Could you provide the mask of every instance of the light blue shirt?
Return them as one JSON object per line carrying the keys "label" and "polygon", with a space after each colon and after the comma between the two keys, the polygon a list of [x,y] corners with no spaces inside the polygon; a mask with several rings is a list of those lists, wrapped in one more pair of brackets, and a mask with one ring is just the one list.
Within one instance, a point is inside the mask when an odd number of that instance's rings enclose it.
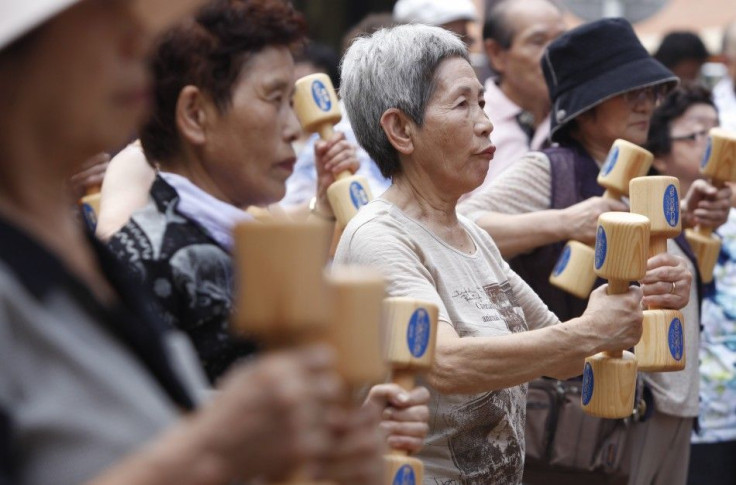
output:
{"label": "light blue shirt", "polygon": [[[299,154],[292,174],[286,181],[286,194],[280,203],[284,206],[295,206],[303,204],[315,196],[316,192],[317,171],[316,173],[314,147],[316,142],[319,138],[317,134],[313,134],[309,139]],[[390,186],[391,180],[382,176],[378,167],[368,154],[358,143],[351,125],[343,110],[343,119],[334,127],[336,131],[344,133],[347,140],[357,147],[356,153],[360,166],[356,174],[366,177],[369,183],[373,196],[378,197]]]}

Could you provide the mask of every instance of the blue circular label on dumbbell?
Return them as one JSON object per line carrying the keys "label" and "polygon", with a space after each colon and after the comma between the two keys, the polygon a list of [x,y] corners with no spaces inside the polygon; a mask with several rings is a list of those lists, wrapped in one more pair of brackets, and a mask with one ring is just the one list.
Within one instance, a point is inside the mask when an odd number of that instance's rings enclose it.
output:
{"label": "blue circular label on dumbbell", "polygon": [[678,361],[682,360],[684,349],[684,344],[682,323],[679,318],[674,318],[670,324],[668,334],[668,340],[670,352],[673,358]]}
{"label": "blue circular label on dumbbell", "polygon": [[604,164],[601,169],[601,174],[606,176],[612,171],[616,164],[619,154],[619,148],[615,145],[610,151],[608,155]]}
{"label": "blue circular label on dumbbell", "polygon": [[412,355],[416,358],[423,356],[427,349],[430,338],[431,329],[429,315],[425,308],[418,308],[413,313],[408,324],[406,337],[409,350]]}
{"label": "blue circular label on dumbbell", "polygon": [[595,251],[595,268],[600,269],[604,263],[606,259],[607,251],[607,239],[605,231],[603,227],[599,226],[597,231]]}
{"label": "blue circular label on dumbbell", "polygon": [[318,80],[314,80],[311,86],[311,90],[313,98],[315,102],[319,109],[326,112],[330,110],[332,106],[332,101],[329,92],[324,84]]}
{"label": "blue circular label on dumbbell", "polygon": [[353,206],[357,209],[365,205],[369,202],[369,198],[363,186],[358,182],[353,181],[350,185],[349,192],[350,190],[350,195]]}
{"label": "blue circular label on dumbbell", "polygon": [[554,276],[559,276],[566,268],[570,260],[571,254],[571,247],[568,243],[564,248],[554,268],[553,273]]}
{"label": "blue circular label on dumbbell", "polygon": [[82,210],[81,210],[83,218],[88,228],[93,231],[96,229],[97,221],[96,214],[94,208],[90,205],[84,202],[81,206]]}
{"label": "blue circular label on dumbbell", "polygon": [[707,142],[707,144],[705,152],[703,158],[701,162],[701,168],[703,168],[707,166],[710,160],[711,155],[712,151],[712,140],[710,136],[709,135]]}
{"label": "blue circular label on dumbbell", "polygon": [[414,471],[411,466],[407,465],[402,465],[398,470],[394,476],[392,483],[392,485],[416,485],[416,477]]}
{"label": "blue circular label on dumbbell", "polygon": [[583,405],[588,405],[592,397],[594,389],[594,375],[592,367],[590,363],[586,362],[584,368],[582,386],[582,391],[581,398]]}
{"label": "blue circular label on dumbbell", "polygon": [[668,224],[672,227],[678,226],[679,218],[679,198],[676,187],[672,184],[670,184],[665,191],[663,201],[663,211]]}

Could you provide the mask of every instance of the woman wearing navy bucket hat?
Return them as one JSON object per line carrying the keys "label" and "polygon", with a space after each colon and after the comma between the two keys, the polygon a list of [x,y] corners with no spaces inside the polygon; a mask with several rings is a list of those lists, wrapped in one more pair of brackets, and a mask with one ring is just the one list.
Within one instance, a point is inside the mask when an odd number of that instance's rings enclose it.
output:
{"label": "woman wearing navy bucket hat", "polygon": [[[0,484],[142,484],[214,485],[261,479],[280,480],[300,465],[346,483],[376,483],[378,472],[365,467],[380,463],[378,437],[371,434],[376,426],[372,419],[341,410],[345,393],[335,375],[331,351],[317,345],[266,356],[232,370],[210,401],[196,410],[206,386],[189,341],[164,326],[151,312],[145,292],[124,278],[124,270],[104,247],[86,234],[69,209],[72,203],[65,182],[90,155],[122,144],[146,113],[150,88],[144,60],[152,38],[162,27],[195,7],[197,0],[2,0],[0,6],[0,186]],[[343,446],[342,433],[356,440],[352,446]]]}
{"label": "woman wearing navy bucket hat", "polygon": [[[653,110],[679,81],[677,77],[649,55],[626,20],[615,18],[592,22],[571,30],[551,43],[542,60],[542,66],[552,102],[551,137],[554,146],[539,152],[531,152],[515,163],[482,193],[467,202],[460,208],[489,232],[510,261],[511,267],[525,279],[560,319],[579,317],[587,302],[549,285],[548,278],[566,241],[570,239],[591,243],[595,238],[596,221],[600,213],[612,210],[627,210],[625,204],[601,198],[603,190],[595,180],[615,140],[620,138],[638,145],[645,144]],[[678,452],[665,453],[658,445],[635,445],[632,456],[631,483],[684,483],[686,466],[690,427],[681,420],[697,415],[697,360],[690,359],[696,371],[646,375],[654,394],[654,413],[664,412],[674,419],[667,428],[654,428],[658,424],[636,425],[634,432],[648,433],[647,437],[671,438],[679,447]],[[662,276],[661,282],[653,286],[647,278],[642,283],[645,304],[673,306],[675,293],[691,302],[681,311],[695,323],[687,327],[685,338],[690,355],[697,355],[697,288],[690,283],[696,270],[679,245],[669,242],[669,253],[649,259],[649,269]],[[587,471],[541,464],[525,469],[525,483],[625,483],[629,468],[618,447],[618,476],[611,476],[611,466],[595,460],[587,465]],[[683,198],[681,209],[691,214],[696,211],[718,212],[717,201],[728,195],[725,191],[715,194],[694,186]],[[658,286],[668,284],[675,290],[673,295]]]}

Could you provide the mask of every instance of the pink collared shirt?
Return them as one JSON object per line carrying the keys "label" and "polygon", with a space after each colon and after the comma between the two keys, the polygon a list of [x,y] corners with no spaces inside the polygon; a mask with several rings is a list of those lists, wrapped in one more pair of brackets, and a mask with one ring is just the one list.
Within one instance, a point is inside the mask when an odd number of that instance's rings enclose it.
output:
{"label": "pink collared shirt", "polygon": [[491,134],[491,140],[496,147],[496,151],[485,180],[482,185],[466,196],[472,195],[486,186],[503,171],[529,151],[540,149],[549,134],[550,121],[548,116],[537,128],[530,144],[526,134],[519,125],[516,117],[523,110],[507,97],[496,84],[494,78],[489,78],[485,83],[485,111],[493,124],[493,130]]}

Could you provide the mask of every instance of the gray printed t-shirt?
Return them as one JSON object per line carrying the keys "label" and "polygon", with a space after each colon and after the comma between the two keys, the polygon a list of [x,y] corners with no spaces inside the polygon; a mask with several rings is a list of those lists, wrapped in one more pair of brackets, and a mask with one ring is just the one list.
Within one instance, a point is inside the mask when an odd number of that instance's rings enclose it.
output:
{"label": "gray printed t-shirt", "polygon": [[[387,291],[390,296],[408,296],[436,303],[440,309],[439,320],[451,325],[461,338],[500,336],[556,324],[558,320],[530,288],[509,267],[488,234],[464,217],[457,216],[476,246],[474,254],[466,254],[448,245],[420,223],[408,217],[397,207],[383,199],[376,199],[363,208],[348,225],[337,249],[335,262],[377,267],[387,280]],[[441,394],[424,382],[419,382],[430,389],[430,432],[424,448],[419,455],[425,464],[425,484],[520,484],[523,470],[526,385],[476,394]]]}

